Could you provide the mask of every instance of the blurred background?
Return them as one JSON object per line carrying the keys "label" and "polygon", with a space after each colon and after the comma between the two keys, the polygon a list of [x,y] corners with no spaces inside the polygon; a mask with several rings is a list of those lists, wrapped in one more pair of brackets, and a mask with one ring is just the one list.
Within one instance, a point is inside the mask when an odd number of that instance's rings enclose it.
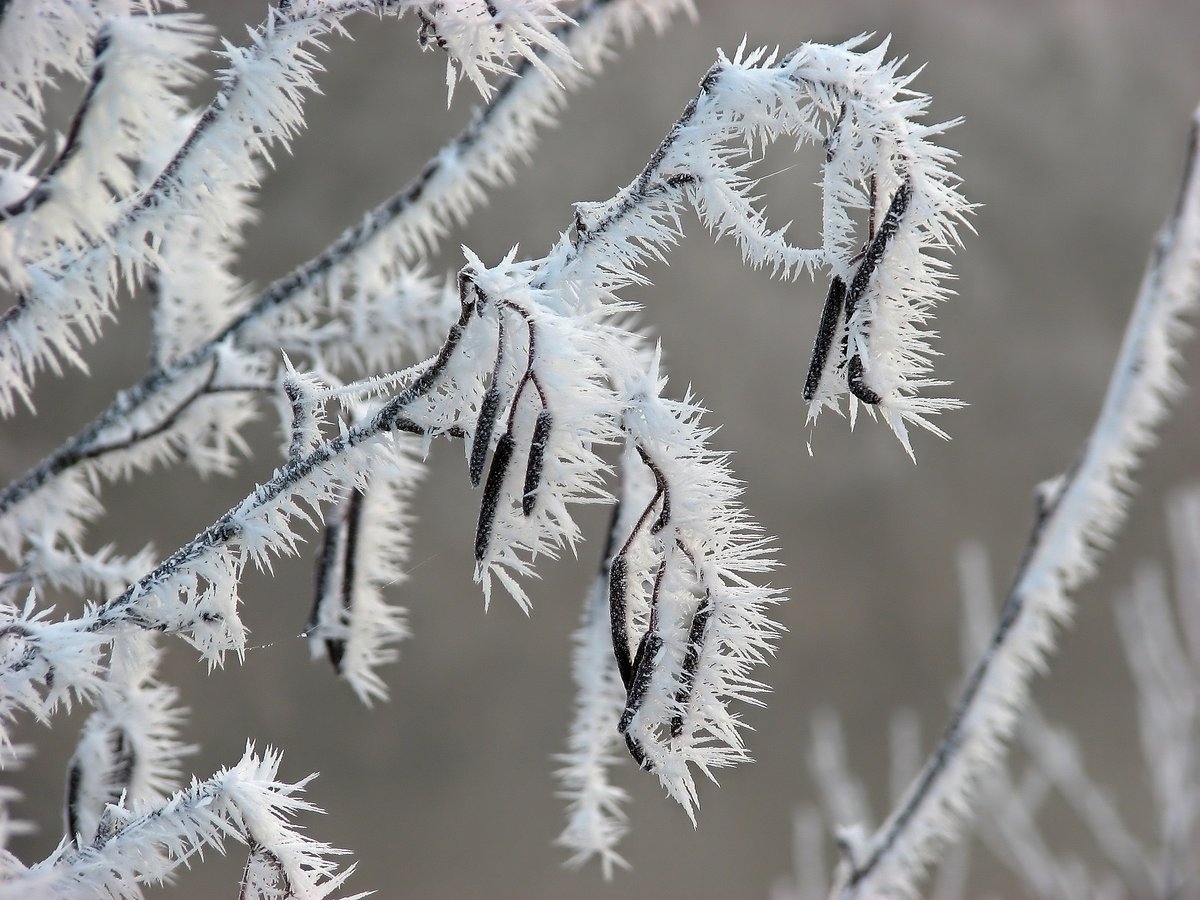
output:
{"label": "blurred background", "polygon": [[[393,699],[367,711],[297,639],[309,610],[311,558],[281,564],[273,581],[251,574],[243,595],[255,650],[210,675],[182,642],[172,642],[165,672],[191,710],[185,738],[202,746],[190,764],[201,777],[239,757],[247,738],[285,748],[284,776],[321,772],[308,795],[329,814],[308,824],[312,835],[355,852],[359,867],[350,887],[388,897],[761,897],[790,869],[791,813],[816,795],[806,767],[813,711],[836,708],[846,727],[851,767],[866,779],[878,815],[886,809],[888,718],[895,707],[915,708],[932,745],[959,677],[960,606],[955,557],[964,540],[983,543],[1002,591],[1030,528],[1033,486],[1068,466],[1094,418],[1150,245],[1176,191],[1191,111],[1200,99],[1200,5],[1188,0],[1017,2],[714,0],[661,36],[640,33],[605,75],[577,95],[513,186],[501,191],[430,267],[448,271],[460,265],[460,242],[493,261],[519,240],[523,255],[539,256],[571,219],[571,201],[606,199],[635,175],[695,90],[718,47],[842,40],[863,32],[892,36],[892,52],[928,66],[914,86],[933,96],[931,119],[965,118],[945,139],[960,155],[965,195],[981,205],[954,265],[958,295],[939,312],[939,373],[970,406],[939,419],[953,441],[915,434],[916,466],[881,424],[861,420],[856,433],[828,414],[810,436],[799,392],[826,285],[782,284],[744,268],[733,244],[714,244],[692,218],[683,244],[637,296],[662,340],[676,396],[690,384],[706,402],[746,487],[746,504],[780,546],[784,634],[765,680],[774,688],[766,708],[744,710],[755,763],[722,773],[722,786],[702,785],[698,828],[630,762],[616,776],[632,795],[625,853],[633,868],[606,884],[595,867],[570,873],[553,841],[565,822],[553,773],[571,715],[570,639],[601,544],[605,510],[591,510],[580,558],[542,566],[530,616],[501,601],[486,614],[469,574],[476,505],[458,451],[435,456],[415,507],[421,516],[403,599],[414,635],[386,675]],[[243,260],[245,275],[262,285],[313,254],[409,178],[464,122],[476,97],[463,85],[446,112],[443,57],[418,52],[413,18],[398,23],[360,16],[347,23],[354,40],[333,39],[307,128],[268,176]],[[1162,502],[1171,490],[1197,479],[1200,415],[1195,393],[1183,397],[1149,459],[1120,544],[1078,600],[1077,620],[1035,695],[1052,719],[1070,727],[1085,746],[1090,770],[1141,834],[1153,835],[1132,688],[1110,610],[1140,560],[1168,561]],[[234,503],[278,462],[271,412],[238,479],[202,481],[176,470],[105,489],[110,518],[93,531],[94,542],[171,550]],[[145,306],[124,300],[120,321],[88,355],[93,375],[40,380],[37,416],[7,423],[0,444],[0,476],[15,477],[144,372]],[[43,857],[59,839],[63,774],[82,715],[22,730],[39,755],[15,780],[27,799],[15,809],[42,829],[13,848],[25,859]],[[773,222],[796,220],[796,239],[811,242],[818,233],[813,158],[767,180]],[[229,897],[245,857],[238,852],[184,874],[172,897]],[[256,2],[192,2],[235,44],[263,12]],[[1052,806],[1045,822],[1053,845],[1092,861],[1097,853],[1067,811]],[[1021,894],[1010,875],[978,851],[970,893]],[[765,173],[793,165],[780,147],[763,163]]]}

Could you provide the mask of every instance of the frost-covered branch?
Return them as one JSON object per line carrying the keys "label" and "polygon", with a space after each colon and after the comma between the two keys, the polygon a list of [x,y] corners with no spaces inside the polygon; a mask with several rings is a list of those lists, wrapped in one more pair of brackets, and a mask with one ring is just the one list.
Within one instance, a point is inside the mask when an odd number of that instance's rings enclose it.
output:
{"label": "frost-covered branch", "polygon": [[1200,291],[1200,150],[1197,145],[1200,111],[1191,133],[1185,172],[1176,205],[1157,237],[1100,415],[1079,457],[1064,475],[1040,487],[1035,525],[987,648],[969,677],[940,742],[906,795],[865,847],[865,854],[843,867],[836,892],[845,897],[911,892],[937,848],[948,842],[970,813],[975,781],[999,761],[1028,695],[1028,682],[1052,648],[1055,628],[1071,615],[1070,594],[1094,573],[1102,550],[1110,543],[1122,523],[1134,471],[1181,384],[1177,375],[1181,341],[1187,330],[1183,318],[1195,309]]}
{"label": "frost-covered branch", "polygon": [[[562,31],[561,41],[584,66],[580,70],[553,56],[541,67],[523,64],[461,133],[424,166],[420,174],[315,257],[274,282],[250,302],[242,303],[234,287],[211,277],[227,268],[203,256],[193,261],[198,244],[185,219],[172,220],[161,256],[175,264],[160,267],[161,321],[171,324],[157,339],[158,364],[82,430],[0,493],[0,544],[15,559],[31,534],[49,542],[48,528],[75,542],[99,509],[89,485],[96,474],[123,473],[182,456],[202,471],[224,471],[241,448],[236,435],[251,413],[247,398],[210,398],[223,384],[272,383],[268,371],[279,348],[335,368],[350,366],[362,375],[432,353],[454,314],[454,294],[411,267],[435,248],[452,220],[464,220],[490,189],[512,177],[515,163],[528,155],[538,132],[563,101],[555,80],[574,87],[607,58],[612,40],[646,20],[659,27],[673,10],[688,5],[680,0],[598,0],[576,13],[577,25]],[[206,218],[203,234],[228,234],[228,222],[244,215],[227,210],[221,230]]]}
{"label": "frost-covered branch", "polygon": [[[362,553],[382,526],[369,515],[375,480],[415,436],[426,451],[436,436],[463,438],[470,479],[482,489],[474,540],[475,572],[487,602],[496,581],[524,608],[530,602],[520,581],[534,573],[534,562],[580,540],[571,504],[606,500],[607,466],[597,451],[605,444],[623,444],[624,497],[607,578],[608,624],[623,699],[615,726],[633,755],[693,817],[698,798],[694,777],[747,759],[736,701],[755,703],[764,688],[751,674],[770,655],[777,628],[766,615],[781,593],[753,581],[773,566],[770,546],[739,502],[740,486],[699,420],[702,410],[694,399],[668,400],[659,355],[626,321],[633,304],[618,293],[641,282],[644,262],[665,254],[678,235],[681,206],[691,204],[711,231],[736,239],[747,262],[790,278],[822,266],[844,272],[848,282],[836,359],[831,354],[813,398],[814,412],[847,395],[852,418],[859,402],[880,413],[911,453],[905,421],[921,424],[946,401],[920,399],[928,350],[918,328],[942,293],[935,251],[951,248],[966,207],[944,165],[949,155],[926,140],[946,127],[916,125],[925,104],[879,48],[859,54],[859,39],[837,47],[808,45],[782,58],[759,51],[721,58],[640,175],[611,201],[577,205],[574,225],[541,260],[519,261],[511,254],[492,267],[471,254],[458,277],[459,317],[433,357],[407,370],[342,386],[289,375],[285,378],[292,430],[287,463],[243,501],[117,595],[51,627],[81,648],[77,693],[95,692],[104,637],[129,626],[181,634],[214,663],[246,646],[237,607],[240,576],[247,561],[268,568],[274,555],[296,552],[295,523],[314,519],[326,503],[341,503],[327,523],[311,634],[365,698],[383,694],[371,666],[390,657],[379,638],[400,636],[395,612],[367,599],[395,566],[368,573]],[[749,195],[756,185],[747,172],[757,148],[782,136],[826,145],[824,245],[804,250],[770,229]],[[587,778],[576,786],[576,815],[597,809],[594,828],[569,827],[566,840],[581,859],[595,852],[613,862],[615,796],[596,802],[603,778]],[[161,418],[175,418],[202,394],[228,384],[241,351],[229,330],[220,345],[201,345],[176,366],[202,352],[221,353],[169,402],[158,396]],[[48,715],[54,698],[38,693],[51,632],[24,645],[27,706]],[[335,397],[346,403],[375,403],[375,410],[323,437],[324,404]],[[582,720],[567,770],[579,755],[605,761],[603,729]],[[856,208],[871,221],[861,253],[852,232]],[[350,674],[356,628],[374,636]],[[343,240],[361,247],[377,230],[370,222]],[[261,363],[235,382],[269,381]],[[330,274],[340,249],[311,264]],[[413,481],[408,473],[392,486],[401,498]],[[894,193],[886,204],[875,200],[879,186]],[[117,401],[128,408],[144,400],[127,394]]]}
{"label": "frost-covered branch", "polygon": [[47,860],[27,869],[5,871],[0,878],[0,898],[25,898],[33,896],[143,898],[143,885],[160,883],[208,847],[223,852],[226,839],[231,838],[246,845],[250,850],[241,897],[317,900],[339,890],[354,867],[339,872],[334,858],[344,852],[308,837],[290,823],[294,816],[321,811],[299,796],[313,776],[293,784],[277,780],[280,753],[269,749],[260,756],[251,745],[237,765],[177,792],[164,801],[150,804],[111,804],[106,807],[95,838],[80,845],[65,840]]}
{"label": "frost-covered branch", "polygon": [[[243,572],[297,553],[305,523],[322,531],[307,640],[366,703],[387,696],[378,666],[393,660],[407,623],[383,590],[403,577],[422,461],[435,448],[457,440],[480,505],[463,539],[486,605],[497,585],[526,611],[539,562],[580,544],[577,503],[611,503],[610,481],[619,474],[618,507],[577,643],[578,710],[561,776],[572,807],[561,841],[577,863],[598,855],[606,874],[620,863],[624,795],[608,777],[625,750],[695,820],[700,794],[695,777],[748,760],[740,703],[761,703],[760,673],[780,630],[769,614],[784,593],[761,582],[775,565],[773,546],[741,503],[742,488],[691,390],[671,397],[661,349],[632,319],[647,263],[668,255],[690,207],[714,235],[734,238],[746,263],[788,280],[821,272],[831,283],[803,390],[811,423],[823,410],[882,418],[911,456],[910,424],[943,435],[931,417],[958,402],[932,396],[930,317],[945,294],[946,259],[970,210],[950,169],[953,154],[933,142],[954,122],[923,124],[928,102],[881,43],[807,44],[787,55],[760,50],[720,56],[641,172],[609,201],[577,203],[573,223],[541,258],[485,261],[468,249],[457,277],[443,284],[422,267],[442,239],[516,170],[571,88],[605,61],[616,38],[689,9],[687,0],[595,0],[564,8],[551,0],[289,0],[271,8],[244,48],[225,44],[221,86],[207,108],[189,114],[180,97],[204,32],[194,18],[116,2],[108,19],[66,2],[60,16],[81,18],[58,39],[33,27],[51,62],[0,62],[18,95],[0,106],[0,122],[12,120],[20,151],[0,156],[0,277],[19,297],[0,325],[0,413],[28,397],[39,369],[76,364],[123,291],[148,286],[153,299],[150,371],[86,427],[0,494],[0,544],[15,566],[0,582],[0,726],[22,709],[44,720],[75,699],[94,706],[68,773],[66,839],[47,861],[3,873],[0,891],[132,896],[226,834],[247,844],[242,897],[323,896],[341,885],[326,846],[298,836],[285,819],[309,808],[275,777],[278,758],[270,752],[174,794],[180,754],[173,694],[154,679],[153,631],[183,637],[211,666],[248,649],[239,607]],[[353,11],[400,14],[414,10],[421,45],[447,52],[449,89],[465,78],[492,99],[410,182],[316,256],[254,295],[235,275],[238,252],[264,166],[302,127],[304,96],[316,89],[317,53]],[[230,469],[261,395],[275,396],[284,426],[283,462],[240,501],[157,563],[84,548],[101,481],[177,460],[203,471]],[[823,148],[821,244],[803,248],[769,225],[753,167],[765,146],[782,138]],[[27,149],[44,82],[58,69],[84,82],[84,101],[60,148],[44,166]],[[37,599],[62,588],[104,598],[57,617]],[[518,59],[517,75],[489,88],[485,78]],[[10,38],[11,10],[0,18],[0,48]]]}
{"label": "frost-covered branch", "polygon": [[[400,14],[413,7],[436,26],[455,65],[476,84],[513,54],[533,60],[539,48],[564,56],[568,53],[551,29],[564,16],[551,0],[508,0],[499,4],[421,3],[416,0],[307,0],[272,8],[246,48],[226,47],[222,88],[160,170],[147,184],[103,207],[108,217],[101,227],[61,246],[64,236],[58,233],[26,250],[21,247],[21,221],[0,222],[0,283],[19,291],[22,299],[0,321],[0,412],[11,412],[15,396],[29,402],[29,388],[38,369],[66,362],[81,367],[80,343],[93,341],[104,319],[111,316],[119,284],[137,285],[157,264],[156,235],[168,230],[171,218],[199,217],[217,230],[232,224],[220,221],[221,205],[207,202],[207,192],[193,192],[192,185],[257,185],[257,159],[269,161],[272,144],[285,147],[303,124],[303,95],[316,87],[314,75],[319,66],[309,47],[322,48],[322,37],[339,30],[342,18],[359,11]],[[148,80],[163,83],[165,96],[173,100],[178,74],[158,75]],[[163,52],[173,74],[187,58],[168,47]],[[140,106],[140,94],[125,90],[120,102]],[[38,217],[45,212],[45,205],[23,211],[24,216]],[[140,132],[145,116],[131,120]]]}

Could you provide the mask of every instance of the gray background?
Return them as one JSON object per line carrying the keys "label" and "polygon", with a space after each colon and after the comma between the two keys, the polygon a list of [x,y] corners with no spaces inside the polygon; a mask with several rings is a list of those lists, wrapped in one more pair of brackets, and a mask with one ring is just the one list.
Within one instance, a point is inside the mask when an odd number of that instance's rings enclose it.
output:
{"label": "gray background", "polygon": [[[243,593],[255,651],[208,677],[188,648],[174,641],[166,669],[192,711],[185,736],[203,747],[190,764],[201,776],[238,758],[247,737],[286,748],[285,775],[322,772],[308,794],[329,816],[309,823],[313,835],[356,852],[360,868],[351,885],[390,897],[761,897],[789,869],[790,813],[815,793],[804,766],[813,709],[837,707],[848,729],[852,761],[884,808],[887,716],[897,705],[917,708],[931,741],[959,672],[955,550],[966,538],[983,541],[1002,585],[1028,533],[1033,485],[1068,465],[1094,416],[1149,246],[1177,185],[1189,115],[1200,96],[1200,5],[1190,2],[792,2],[700,3],[700,24],[679,20],[666,37],[643,34],[598,83],[580,94],[512,188],[501,191],[434,267],[457,267],[460,241],[493,260],[519,240],[524,254],[539,255],[570,219],[570,201],[605,198],[633,177],[683,106],[720,45],[838,41],[864,31],[893,35],[893,51],[929,65],[915,85],[934,96],[932,118],[967,118],[946,140],[960,152],[965,194],[982,205],[955,263],[959,296],[940,311],[940,373],[971,406],[942,418],[952,442],[917,434],[915,467],[882,426],[823,417],[809,457],[799,392],[824,285],[784,285],[742,268],[733,245],[716,245],[691,220],[683,247],[651,272],[656,286],[635,293],[663,340],[675,393],[694,385],[747,484],[746,503],[781,546],[785,634],[765,679],[775,689],[766,708],[746,711],[755,763],[722,774],[722,788],[703,785],[698,829],[630,764],[617,776],[633,795],[625,852],[634,869],[605,885],[595,868],[569,874],[552,842],[564,822],[550,757],[563,748],[570,714],[569,639],[601,541],[603,513],[596,510],[580,560],[543,566],[529,619],[503,601],[486,614],[469,574],[475,508],[457,451],[435,458],[417,504],[422,517],[404,596],[415,635],[386,674],[393,700],[368,712],[296,640],[309,606],[309,561],[282,564],[275,582],[251,575]],[[446,114],[442,57],[416,51],[413,22],[350,20],[354,43],[336,39],[305,132],[268,180],[243,271],[261,284],[308,257],[410,176],[464,120],[474,98],[464,86]],[[1161,507],[1168,490],[1194,479],[1200,412],[1186,395],[1152,455],[1120,547],[1079,600],[1079,616],[1036,697],[1083,740],[1090,766],[1142,834],[1152,829],[1129,680],[1112,624],[1108,601],[1129,582],[1136,561],[1167,557]],[[95,539],[169,550],[223,511],[275,465],[275,438],[264,428],[238,479],[203,482],[175,471],[105,490],[110,516]],[[142,372],[144,306],[123,300],[122,320],[88,356],[95,376],[41,380],[38,416],[4,426],[0,474],[11,477],[44,453]],[[15,849],[40,858],[57,840],[62,773],[81,715],[22,730],[40,756],[17,780],[28,800],[17,809],[43,827]],[[800,240],[817,234],[808,158],[767,182],[776,223],[796,217]],[[237,854],[182,876],[176,896],[230,896],[244,857]],[[258,4],[199,4],[233,41],[261,14]],[[1092,859],[1095,852],[1065,811],[1052,807],[1047,822],[1056,845]],[[1020,890],[981,853],[973,889]],[[762,171],[791,165],[778,149]]]}

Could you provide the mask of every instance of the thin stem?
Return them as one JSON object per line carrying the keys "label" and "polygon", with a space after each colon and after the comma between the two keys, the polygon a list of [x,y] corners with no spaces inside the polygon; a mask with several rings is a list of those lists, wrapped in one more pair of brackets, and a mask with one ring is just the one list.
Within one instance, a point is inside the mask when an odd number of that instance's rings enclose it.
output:
{"label": "thin stem", "polygon": [[125,438],[112,441],[106,444],[94,445],[79,452],[78,461],[85,461],[98,458],[114,451],[128,448],[162,434],[175,424],[199,397],[211,392],[218,368],[218,360],[214,358],[208,377],[190,393],[175,404],[154,426],[140,431],[136,430]]}
{"label": "thin stem", "polygon": [[650,530],[653,535],[663,528],[670,516],[669,486],[661,469],[657,466],[644,448],[638,445],[637,449],[641,458],[654,474],[656,485],[655,493],[643,509],[636,523],[609,565],[609,597],[612,643],[622,681],[627,691],[631,690],[637,662],[631,658],[629,647],[629,628],[627,608],[627,582],[628,572],[627,555],[637,537],[646,526],[657,503],[662,500],[663,507],[657,520]]}

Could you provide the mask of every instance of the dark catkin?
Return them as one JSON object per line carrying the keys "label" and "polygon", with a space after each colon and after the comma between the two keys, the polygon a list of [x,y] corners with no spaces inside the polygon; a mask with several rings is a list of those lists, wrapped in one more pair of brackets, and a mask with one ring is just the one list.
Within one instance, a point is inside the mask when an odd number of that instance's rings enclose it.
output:
{"label": "dark catkin", "polygon": [[711,616],[712,606],[707,596],[697,608],[690,628],[687,648],[682,664],[680,676],[680,685],[675,698],[676,712],[671,719],[671,736],[675,738],[681,736],[683,729],[683,716],[691,697],[695,677],[706,634],[707,625]]}
{"label": "dark catkin", "polygon": [[846,296],[846,285],[842,278],[835,275],[831,282],[824,305],[818,330],[815,337],[810,365],[803,390],[803,400],[812,401],[819,386]]}
{"label": "dark catkin", "polygon": [[611,562],[608,573],[610,622],[613,649],[622,683],[628,693],[632,681],[633,665],[629,647],[626,598],[627,559],[623,554],[618,554]]}
{"label": "dark catkin", "polygon": [[528,455],[522,498],[522,511],[525,516],[530,516],[535,509],[537,491],[540,485],[544,465],[545,451],[549,441],[554,419],[548,410],[542,410],[538,415]]}
{"label": "dark catkin", "polygon": [[[340,600],[339,621],[347,625],[353,612],[354,588],[356,577],[358,538],[361,527],[365,495],[354,488],[344,502],[344,513],[340,530],[343,553],[340,589],[338,595]],[[326,637],[325,644],[327,655],[337,675],[343,674],[343,662],[347,645],[346,639]]]}
{"label": "dark catkin", "polygon": [[865,254],[850,284],[845,301],[845,319],[848,327],[856,310],[859,300],[864,296],[874,271],[882,260],[888,244],[898,229],[899,223],[907,208],[911,195],[911,185],[906,180],[897,190],[879,227],[866,250]]}
{"label": "dark catkin", "polygon": [[486,556],[499,504],[502,485],[514,451],[515,441],[512,435],[506,432],[500,439],[494,453],[484,489],[475,540],[474,553],[476,561],[480,561]]}
{"label": "dark catkin", "polygon": [[84,841],[84,836],[80,833],[79,810],[79,797],[83,775],[82,770],[78,762],[73,762],[70,766],[68,772],[65,805],[65,814],[68,839]]}
{"label": "dark catkin", "polygon": [[[332,603],[344,603],[343,594],[345,583],[341,570],[344,563],[345,545],[345,521],[349,501],[348,496],[327,519],[323,533],[321,547],[317,557],[315,573],[315,598],[306,629],[306,636],[318,635],[322,618],[326,615],[328,605]],[[344,641],[324,637],[323,641],[326,655],[337,674],[341,675],[341,664],[344,653]]]}
{"label": "dark catkin", "polygon": [[485,392],[473,436],[470,455],[469,472],[472,486],[476,487],[480,484],[491,436],[498,413],[501,399],[498,387],[494,384]]}
{"label": "dark catkin", "polygon": [[639,647],[632,683],[628,691],[626,705],[618,724],[618,732],[625,734],[637,713],[640,709],[646,697],[654,671],[654,662],[663,645],[663,639],[655,632],[648,632],[643,637]]}
{"label": "dark catkin", "polygon": [[327,519],[322,534],[321,545],[317,555],[314,576],[314,602],[306,628],[306,634],[310,634],[318,628],[324,605],[332,595],[330,587],[338,562],[340,543],[341,517],[332,513]]}

